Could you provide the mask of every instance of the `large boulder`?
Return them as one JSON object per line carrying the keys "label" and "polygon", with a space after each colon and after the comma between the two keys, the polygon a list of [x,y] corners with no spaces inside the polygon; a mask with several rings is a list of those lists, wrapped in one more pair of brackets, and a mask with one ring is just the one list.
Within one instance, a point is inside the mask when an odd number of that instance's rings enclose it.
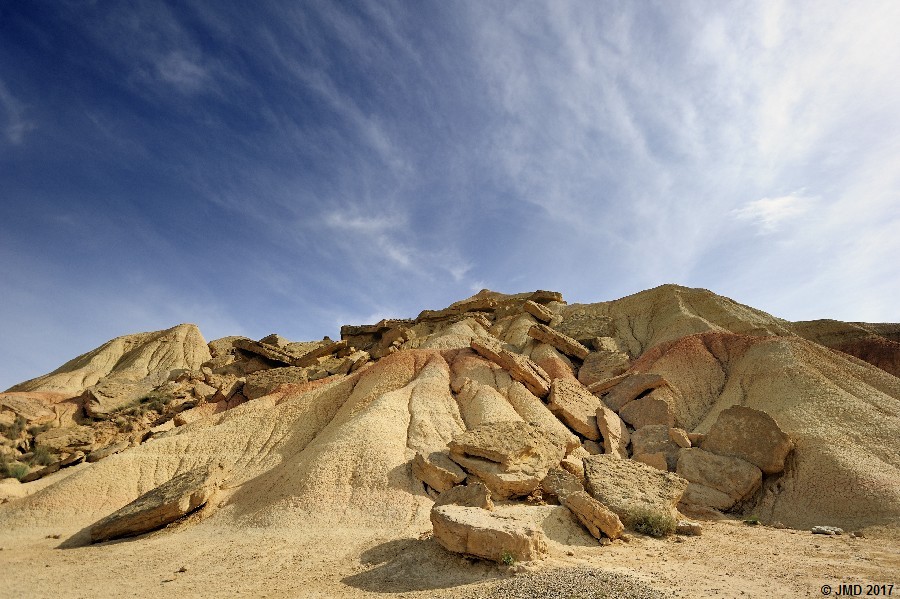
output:
{"label": "large boulder", "polygon": [[619,411],[619,416],[637,430],[649,425],[664,425],[668,428],[674,426],[674,417],[671,396],[667,389],[656,389],[649,394],[627,403]]}
{"label": "large boulder", "polygon": [[142,495],[127,505],[99,521],[90,528],[91,543],[119,538],[139,535],[165,526],[203,506],[212,496],[222,482],[226,471],[219,465],[191,471],[177,476],[156,488]]}
{"label": "large boulder", "polygon": [[585,387],[575,380],[557,378],[552,381],[550,393],[548,397],[548,407],[551,412],[576,432],[588,439],[596,441],[601,439],[597,421],[597,410],[603,406],[601,401],[588,391]]}
{"label": "large boulder", "polygon": [[674,471],[677,464],[680,448],[677,444],[672,441],[669,427],[663,423],[655,425],[649,425],[637,430],[631,435],[632,451],[634,456],[662,453],[666,461],[666,470]]}
{"label": "large boulder", "polygon": [[566,439],[557,436],[533,424],[522,422],[499,422],[485,424],[455,436],[448,445],[451,459],[467,471],[475,475],[489,487],[493,495],[501,499],[527,495],[536,489],[550,468],[557,466],[565,455]]}
{"label": "large boulder", "polygon": [[640,527],[642,518],[674,519],[677,513],[676,507],[689,482],[674,473],[664,472],[633,460],[627,460],[608,454],[603,454],[584,458],[585,478],[585,487],[590,495],[618,515],[625,525],[632,529]]}
{"label": "large boulder", "polygon": [[763,411],[741,406],[733,406],[721,412],[705,438],[701,446],[704,450],[721,455],[738,457],[757,466],[766,474],[778,473],[784,470],[785,460],[794,446],[792,440],[778,425],[772,416]]}
{"label": "large boulder", "polygon": [[547,539],[542,531],[530,524],[521,522],[481,508],[455,505],[443,505],[431,509],[431,518],[435,539],[447,550],[462,554],[471,555],[499,562],[518,561],[532,561],[542,558],[548,551]]}
{"label": "large boulder", "polygon": [[[603,398],[605,404],[614,411],[618,412],[627,404],[648,391],[667,385],[666,380],[661,376],[657,374],[633,374],[623,378],[609,389],[608,393]],[[597,393],[597,389],[592,389],[593,392]]]}
{"label": "large boulder", "polygon": [[[729,496],[732,505],[737,502],[748,497],[761,486],[762,474],[758,467],[742,459],[734,457],[717,455],[701,449],[693,448],[681,450],[678,457],[676,473],[691,482],[703,485],[724,493]],[[723,507],[715,504],[716,509],[727,509],[732,506]]]}

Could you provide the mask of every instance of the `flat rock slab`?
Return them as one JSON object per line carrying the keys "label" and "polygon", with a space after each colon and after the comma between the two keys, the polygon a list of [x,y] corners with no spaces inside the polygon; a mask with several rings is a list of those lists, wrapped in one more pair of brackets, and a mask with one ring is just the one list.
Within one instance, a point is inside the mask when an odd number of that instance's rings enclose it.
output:
{"label": "flat rock slab", "polygon": [[702,442],[702,448],[715,454],[738,457],[757,466],[766,474],[778,473],[784,470],[786,457],[794,447],[793,442],[770,415],[765,412],[741,406],[734,406],[722,411]]}
{"label": "flat rock slab", "polygon": [[541,398],[546,397],[550,389],[550,379],[546,372],[526,356],[508,351],[502,348],[498,344],[476,338],[471,341],[471,348],[483,357],[493,362],[509,372],[512,377],[523,384],[530,392]]}
{"label": "flat rock slab", "polygon": [[272,361],[288,365],[293,365],[297,357],[277,346],[255,341],[248,339],[237,339],[233,341],[233,346],[244,351],[254,354]]}
{"label": "flat rock slab", "polygon": [[435,507],[446,505],[456,505],[479,508],[487,510],[493,510],[494,506],[490,491],[484,483],[480,482],[476,482],[466,485],[458,485],[440,494],[435,501]]}
{"label": "flat rock slab", "polygon": [[521,522],[509,516],[505,516],[479,508],[454,505],[444,505],[431,509],[431,519],[435,538],[441,546],[450,551],[500,562],[511,559],[518,561],[530,561],[541,559],[548,551],[547,539],[542,531],[530,524]]}
{"label": "flat rock slab", "polygon": [[548,398],[548,409],[569,427],[589,440],[597,441],[601,439],[597,421],[597,410],[602,407],[603,403],[576,380],[558,378],[553,380]]}
{"label": "flat rock slab", "polygon": [[218,466],[197,469],[180,475],[142,495],[130,503],[93,525],[90,530],[91,543],[124,537],[135,536],[161,528],[192,512],[206,503],[222,482],[225,470]]}
{"label": "flat rock slab", "polygon": [[145,397],[156,387],[155,383],[147,380],[135,381],[120,379],[105,379],[84,391],[84,407],[87,414],[93,418],[105,418],[112,412],[134,403]]}
{"label": "flat rock slab", "polygon": [[92,463],[100,460],[130,448],[130,443],[127,441],[120,441],[89,453],[87,456],[86,461]]}
{"label": "flat rock slab", "polygon": [[[666,380],[661,376],[657,374],[633,374],[624,377],[618,382],[610,388],[608,393],[603,397],[604,402],[609,408],[618,413],[626,404],[632,401],[645,392],[667,385]],[[598,392],[592,389],[596,393]]]}
{"label": "flat rock slab", "polygon": [[523,307],[524,311],[532,315],[539,321],[543,323],[550,323],[553,318],[553,313],[549,308],[530,300],[524,302]]}
{"label": "flat rock slab", "polygon": [[674,473],[663,472],[648,465],[606,454],[583,458],[585,477],[585,488],[590,495],[618,515],[625,525],[632,528],[640,517],[647,514],[669,518],[675,516],[677,505],[689,482]]}
{"label": "flat rock slab", "polygon": [[418,451],[412,462],[412,472],[415,477],[429,486],[439,493],[443,493],[462,483],[466,477],[466,473],[454,462],[449,457],[445,452],[433,452],[426,454]]}
{"label": "flat rock slab", "polygon": [[448,445],[451,459],[467,471],[475,475],[485,483],[496,497],[503,499],[510,497],[526,495],[537,488],[549,469],[558,465],[565,455],[566,439],[536,425],[520,421],[490,423],[481,425],[469,431],[456,435]]}
{"label": "flat rock slab", "polygon": [[583,490],[568,494],[560,502],[572,512],[594,537],[599,539],[604,535],[612,539],[620,538],[624,531],[624,527],[619,517],[607,507],[589,495]]}
{"label": "flat rock slab", "polygon": [[53,451],[60,451],[66,448],[73,448],[71,447],[83,448],[91,446],[94,442],[95,438],[94,431],[91,427],[78,425],[78,426],[51,429],[41,433],[36,436],[34,442],[35,446],[44,447]]}
{"label": "flat rock slab", "polygon": [[576,340],[563,334],[544,324],[536,324],[529,329],[527,333],[532,338],[552,346],[562,353],[576,358],[583,361],[591,351],[589,349]]}
{"label": "flat rock slab", "polygon": [[600,406],[597,409],[596,416],[596,420],[599,431],[603,440],[603,445],[604,453],[616,455],[627,459],[628,455],[627,447],[631,439],[631,435],[621,418],[614,412],[600,402]]}
{"label": "flat rock slab", "polygon": [[731,456],[722,456],[697,448],[681,449],[677,462],[676,473],[691,482],[702,484],[724,493],[730,497],[733,503],[741,500],[749,496],[759,488],[762,478],[762,472],[758,467],[742,459]]}

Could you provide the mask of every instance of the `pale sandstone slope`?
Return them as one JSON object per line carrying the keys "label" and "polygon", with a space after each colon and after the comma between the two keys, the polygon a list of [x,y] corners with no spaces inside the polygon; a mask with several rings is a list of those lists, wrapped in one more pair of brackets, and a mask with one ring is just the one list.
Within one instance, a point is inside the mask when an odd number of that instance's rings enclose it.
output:
{"label": "pale sandstone slope", "polygon": [[673,406],[677,425],[696,432],[707,432],[721,410],[736,404],[762,410],[772,415],[797,446],[783,478],[770,484],[755,510],[758,515],[796,527],[806,527],[822,521],[840,522],[842,526],[855,527],[900,520],[900,454],[897,450],[897,440],[900,436],[900,380],[866,363],[796,337],[752,337],[727,333],[702,333],[661,344],[648,351],[633,364],[631,371],[661,374],[677,392]]}
{"label": "pale sandstone slope", "polygon": [[155,375],[163,380],[174,370],[195,370],[212,357],[207,344],[196,325],[182,324],[166,330],[126,335],[116,338],[89,352],[77,357],[50,373],[13,386],[9,391],[34,391],[58,393],[73,397],[104,379],[121,379],[136,381]]}

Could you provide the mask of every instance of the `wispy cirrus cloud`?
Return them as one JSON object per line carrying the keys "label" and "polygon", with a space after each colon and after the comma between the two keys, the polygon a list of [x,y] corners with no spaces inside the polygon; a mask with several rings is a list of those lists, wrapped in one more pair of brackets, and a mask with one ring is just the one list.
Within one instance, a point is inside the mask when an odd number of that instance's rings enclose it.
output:
{"label": "wispy cirrus cloud", "polygon": [[817,199],[805,196],[800,192],[795,192],[787,195],[771,198],[767,197],[749,202],[739,209],[733,209],[732,213],[737,220],[747,221],[758,226],[760,233],[766,234],[775,232],[785,223],[808,213],[815,206]]}
{"label": "wispy cirrus cloud", "polygon": [[11,93],[2,79],[0,79],[0,114],[4,115],[5,119],[3,127],[4,136],[9,143],[16,145],[22,143],[27,133],[36,127],[25,115],[25,106]]}

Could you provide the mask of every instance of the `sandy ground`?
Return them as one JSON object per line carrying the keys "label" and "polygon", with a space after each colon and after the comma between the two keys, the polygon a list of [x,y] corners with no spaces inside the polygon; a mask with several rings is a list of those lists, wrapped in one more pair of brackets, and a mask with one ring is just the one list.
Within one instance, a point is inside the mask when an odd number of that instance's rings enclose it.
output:
{"label": "sandy ground", "polygon": [[233,530],[220,526],[193,526],[191,522],[133,539],[86,547],[61,548],[74,531],[30,530],[27,534],[0,533],[0,596],[11,597],[155,597],[164,594],[185,597],[444,597],[461,598],[489,594],[491,586],[520,572],[531,572],[558,567],[589,566],[634,576],[671,597],[822,597],[822,586],[852,583],[894,584],[894,594],[900,596],[900,537],[895,530],[870,531],[862,538],[819,536],[808,532],[748,525],[732,520],[705,522],[701,537],[674,537],[662,540],[635,535],[629,543],[619,541],[604,547],[584,537],[568,538],[569,546],[551,540],[551,556],[542,562],[505,567],[453,555],[439,547],[427,529],[404,531],[398,536],[351,528],[323,530]]}

